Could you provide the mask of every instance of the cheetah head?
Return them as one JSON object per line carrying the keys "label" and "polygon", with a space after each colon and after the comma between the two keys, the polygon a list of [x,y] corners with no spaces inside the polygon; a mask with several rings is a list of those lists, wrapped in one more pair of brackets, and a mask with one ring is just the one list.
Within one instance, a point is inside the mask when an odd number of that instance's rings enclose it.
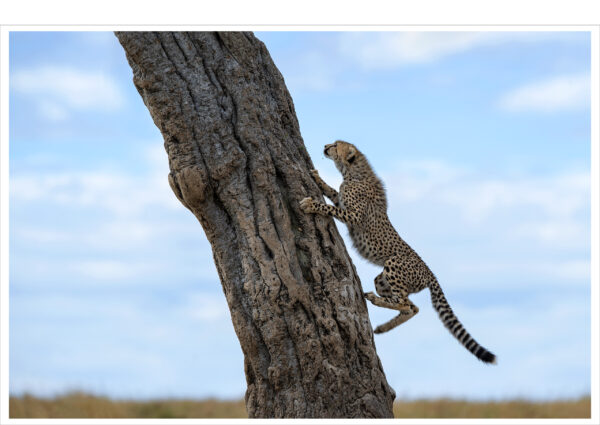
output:
{"label": "cheetah head", "polygon": [[352,164],[356,158],[359,152],[354,145],[340,140],[339,140],[334,143],[325,145],[324,150],[324,154],[327,158],[331,159],[335,162],[341,162],[347,164]]}
{"label": "cheetah head", "polygon": [[343,141],[339,140],[334,143],[325,145],[324,150],[324,156],[334,161],[335,165],[342,174],[345,175],[353,169],[356,168],[363,156],[361,152],[353,145]]}

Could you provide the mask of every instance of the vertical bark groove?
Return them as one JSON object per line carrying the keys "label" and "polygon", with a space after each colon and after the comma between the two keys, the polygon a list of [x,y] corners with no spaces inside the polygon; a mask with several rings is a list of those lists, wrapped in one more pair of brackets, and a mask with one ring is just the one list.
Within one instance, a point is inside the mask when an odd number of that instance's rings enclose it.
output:
{"label": "vertical bark groove", "polygon": [[297,203],[306,196],[322,197],[309,172],[313,166],[302,140],[292,100],[281,76],[264,45],[250,33],[226,32],[222,33],[116,32],[133,72],[133,81],[155,123],[163,135],[170,168],[169,183],[175,195],[199,220],[212,247],[214,259],[243,353],[247,384],[246,405],[250,417],[392,417],[393,390],[388,385],[374,346],[373,336],[358,276],[332,219],[303,214]]}

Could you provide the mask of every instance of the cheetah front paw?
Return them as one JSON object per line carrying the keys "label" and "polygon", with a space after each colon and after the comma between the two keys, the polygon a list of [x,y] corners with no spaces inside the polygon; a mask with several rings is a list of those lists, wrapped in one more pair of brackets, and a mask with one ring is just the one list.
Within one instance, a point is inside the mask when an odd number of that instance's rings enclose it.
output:
{"label": "cheetah front paw", "polygon": [[321,180],[318,170],[314,169],[312,169],[311,168],[310,173],[315,180]]}
{"label": "cheetah front paw", "polygon": [[374,304],[376,299],[379,297],[372,292],[366,292],[368,293],[364,293],[364,297],[372,303]]}
{"label": "cheetah front paw", "polygon": [[314,200],[310,197],[305,197],[307,198],[302,199],[299,204],[301,209],[306,213],[314,213],[316,212],[316,208]]}

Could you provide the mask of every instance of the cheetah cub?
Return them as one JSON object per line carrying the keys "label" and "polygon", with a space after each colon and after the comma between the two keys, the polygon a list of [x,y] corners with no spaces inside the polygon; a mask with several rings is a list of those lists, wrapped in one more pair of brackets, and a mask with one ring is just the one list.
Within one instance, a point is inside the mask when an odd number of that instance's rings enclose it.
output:
{"label": "cheetah cub", "polygon": [[382,333],[390,330],[412,318],[419,310],[408,298],[409,294],[416,293],[428,287],[430,291],[433,305],[444,325],[458,340],[463,346],[483,362],[496,364],[496,356],[476,342],[459,322],[448,303],[436,278],[422,259],[398,234],[393,227],[387,215],[387,203],[383,184],[375,174],[365,156],[352,144],[342,141],[337,141],[324,147],[324,153],[327,158],[332,159],[344,178],[338,193],[323,181],[316,170],[311,171],[314,178],[324,195],[330,199],[335,206],[325,204],[308,197],[303,199],[299,204],[304,212],[334,217],[347,224],[350,236],[355,247],[362,256],[373,263],[383,267],[383,271],[375,279],[375,286],[378,296],[371,292],[366,293],[365,297],[374,305],[399,311],[398,315],[375,329],[374,333]]}

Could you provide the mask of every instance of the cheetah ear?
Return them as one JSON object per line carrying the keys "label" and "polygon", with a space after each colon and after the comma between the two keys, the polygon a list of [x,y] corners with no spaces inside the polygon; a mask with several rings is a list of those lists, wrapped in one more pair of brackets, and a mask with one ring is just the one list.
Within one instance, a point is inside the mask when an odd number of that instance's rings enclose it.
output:
{"label": "cheetah ear", "polygon": [[349,164],[353,163],[356,158],[356,150],[355,148],[351,146],[348,150],[348,154],[346,155],[346,159]]}

